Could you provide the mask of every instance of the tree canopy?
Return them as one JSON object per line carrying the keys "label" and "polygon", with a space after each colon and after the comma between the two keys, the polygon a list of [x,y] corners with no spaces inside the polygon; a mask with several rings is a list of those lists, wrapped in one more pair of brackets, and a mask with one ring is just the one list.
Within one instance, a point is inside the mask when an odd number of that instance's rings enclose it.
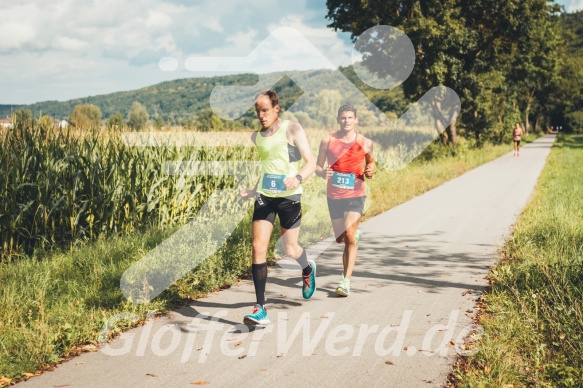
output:
{"label": "tree canopy", "polygon": [[128,115],[128,119],[127,123],[130,128],[137,130],[143,129],[146,124],[148,120],[148,113],[145,107],[141,103],[137,102],[133,102],[130,110]]}
{"label": "tree canopy", "polygon": [[[411,39],[415,49],[415,65],[409,79],[402,84],[405,96],[414,102],[433,86],[444,85],[456,90],[462,102],[461,116],[458,122],[466,133],[473,135],[478,142],[502,139],[504,132],[508,130],[505,117],[521,111],[525,123],[548,120],[549,112],[543,110],[545,94],[557,82],[558,70],[556,53],[561,41],[558,28],[559,6],[545,0],[500,1],[496,0],[436,0],[431,2],[384,0],[327,0],[330,28],[351,33],[353,40],[369,28],[378,25],[390,25],[400,29]],[[447,134],[448,141],[455,143],[457,127],[449,126]],[[372,52],[375,47],[363,47],[364,54]],[[383,77],[379,69],[369,69]]]}
{"label": "tree canopy", "polygon": [[75,107],[69,117],[69,122],[77,128],[84,129],[92,129],[99,128],[102,114],[100,108],[92,104],[83,104]]}

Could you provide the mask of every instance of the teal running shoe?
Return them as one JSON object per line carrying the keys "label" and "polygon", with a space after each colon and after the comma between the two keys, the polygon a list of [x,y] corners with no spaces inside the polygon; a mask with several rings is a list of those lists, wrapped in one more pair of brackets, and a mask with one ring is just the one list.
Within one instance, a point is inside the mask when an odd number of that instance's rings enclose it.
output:
{"label": "teal running shoe", "polygon": [[267,309],[256,303],[253,308],[252,313],[245,316],[244,319],[244,324],[249,326],[262,325],[266,325],[270,323],[267,313]]}
{"label": "teal running shoe", "polygon": [[359,241],[362,235],[362,233],[358,228],[355,234],[356,245]]}
{"label": "teal running shoe", "polygon": [[343,278],[335,292],[339,295],[345,297],[349,295],[350,293],[350,279],[344,278]]}
{"label": "teal running shoe", "polygon": [[302,291],[303,297],[308,300],[314,293],[316,289],[316,265],[314,261],[310,259],[309,263],[312,269],[311,275],[306,276],[302,275],[303,280]]}

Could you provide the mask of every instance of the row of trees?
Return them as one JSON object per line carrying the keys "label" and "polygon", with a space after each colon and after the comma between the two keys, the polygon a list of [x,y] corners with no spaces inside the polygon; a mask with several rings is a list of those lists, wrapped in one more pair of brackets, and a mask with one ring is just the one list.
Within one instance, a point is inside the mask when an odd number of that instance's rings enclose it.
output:
{"label": "row of trees", "polygon": [[[75,107],[68,118],[68,124],[80,129],[91,129],[100,128],[102,124],[102,112],[98,106],[91,104],[83,104]],[[148,120],[148,113],[141,103],[135,102],[132,106],[126,122],[124,118],[119,112],[108,119],[107,124],[108,127],[121,129],[127,127],[138,130],[144,128]],[[28,128],[34,128],[38,125],[43,130],[47,131],[55,127],[55,120],[51,117],[47,115],[43,115],[37,121],[31,111],[27,109],[19,109],[14,112],[13,117],[14,129],[21,130]],[[154,121],[156,126],[157,120]]]}
{"label": "row of trees", "polygon": [[[118,129],[129,128],[135,130],[143,130],[149,123],[157,130],[171,125],[170,121],[165,121],[161,115],[157,115],[153,120],[150,120],[147,110],[140,102],[134,102],[131,107],[126,120],[119,111],[107,119],[106,126],[111,129]],[[189,117],[182,120],[182,127],[191,130],[201,130],[205,131],[210,130],[216,131],[237,129],[244,126],[243,121],[229,121],[223,120],[216,116],[210,108],[203,110],[200,114]],[[73,111],[68,118],[68,123],[76,128],[83,129],[91,129],[100,128],[102,124],[102,112],[98,106],[91,104],[82,104],[74,107]],[[47,115],[43,115],[37,121],[30,110],[26,109],[19,109],[13,113],[13,120],[17,128],[33,127],[37,125],[44,130],[49,130],[55,126],[55,120],[51,117]],[[246,119],[245,123],[251,125],[255,123],[247,121]]]}
{"label": "row of trees", "polygon": [[[249,85],[257,82],[257,76],[250,74],[239,74],[207,78],[193,78],[169,81],[138,90],[91,97],[61,102],[55,101],[41,102],[20,108],[34,111],[51,112],[54,117],[69,117],[78,106],[91,105],[98,107],[102,113],[101,120],[109,120],[115,117],[115,122],[120,123],[120,117],[127,122],[136,100],[146,109],[154,127],[163,125],[182,126],[187,129],[208,130],[224,130],[258,126],[254,110],[250,109],[242,118],[234,121],[221,119],[212,113],[209,101],[211,92],[216,85]],[[384,111],[402,112],[408,104],[400,87],[390,91],[377,91],[363,85],[350,67],[340,69],[344,74],[356,84],[360,83],[359,88],[370,98],[373,103]],[[319,70],[296,71],[296,78],[300,77],[309,81],[312,89],[331,94],[340,93],[344,96],[346,90],[332,90],[336,84],[329,82],[332,70]],[[278,92],[283,110],[287,110],[305,92],[285,75],[273,77],[276,83],[274,87]],[[323,127],[330,120],[318,112],[318,100],[316,104],[309,103],[294,112],[305,112],[295,116],[307,126]],[[11,106],[0,106],[0,117],[10,114]]]}
{"label": "row of trees", "polygon": [[562,15],[561,22],[562,29],[565,42],[565,54],[561,64],[560,83],[556,92],[551,94],[551,104],[557,107],[553,119],[557,122],[564,123],[566,128],[578,132],[583,133],[583,29],[583,10],[575,13],[567,14]]}
{"label": "row of trees", "polygon": [[[100,128],[101,124],[102,112],[98,106],[91,104],[76,105],[68,119],[69,123],[77,128],[84,129]],[[143,129],[149,118],[146,108],[138,102],[134,102],[129,112],[128,117],[126,122],[120,112],[118,112],[109,118],[106,125],[110,128],[116,128],[120,129],[126,127],[126,126],[136,130]]]}
{"label": "row of trees", "polygon": [[[551,96],[557,95],[561,87],[564,58],[568,56],[560,23],[560,6],[546,0],[501,1],[497,0],[437,0],[429,2],[409,0],[327,0],[329,27],[351,33],[354,40],[370,27],[386,24],[399,28],[412,40],[415,51],[415,65],[409,79],[403,83],[403,90],[408,100],[415,101],[433,86],[442,85],[450,87],[458,93],[462,102],[461,113],[456,125],[451,125],[444,134],[443,142],[456,144],[458,128],[473,136],[480,143],[499,140],[515,122],[523,122],[527,131],[550,124],[557,118],[558,104]],[[375,67],[381,46],[378,41],[369,40],[360,44],[364,65],[380,77],[386,76],[387,67]]]}

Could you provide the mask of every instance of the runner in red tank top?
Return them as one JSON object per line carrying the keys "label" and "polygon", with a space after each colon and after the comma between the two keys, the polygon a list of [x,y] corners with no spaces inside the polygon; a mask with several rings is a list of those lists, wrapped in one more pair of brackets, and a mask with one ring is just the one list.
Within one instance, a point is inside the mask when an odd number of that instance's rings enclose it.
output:
{"label": "runner in red tank top", "polygon": [[[337,242],[345,244],[343,255],[343,266],[344,270],[342,280],[336,291],[340,296],[348,296],[350,291],[350,281],[357,257],[357,245],[360,235],[358,228],[359,223],[364,211],[365,193],[364,177],[371,179],[375,170],[375,163],[372,156],[373,144],[371,140],[355,132],[355,128],[358,121],[356,108],[351,105],[342,105],[338,111],[337,123],[341,126],[338,131],[325,137],[321,143],[316,164],[316,175],[327,179],[327,194],[329,211]],[[323,168],[327,160],[328,168]]]}

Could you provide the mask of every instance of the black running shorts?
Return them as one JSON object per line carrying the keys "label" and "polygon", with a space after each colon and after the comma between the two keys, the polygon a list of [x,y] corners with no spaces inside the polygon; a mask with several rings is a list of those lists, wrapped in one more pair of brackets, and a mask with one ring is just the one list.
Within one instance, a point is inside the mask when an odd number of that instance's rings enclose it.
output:
{"label": "black running shorts", "polygon": [[255,200],[253,216],[253,221],[260,220],[267,220],[273,224],[275,220],[276,215],[279,216],[280,226],[285,229],[291,229],[299,227],[301,223],[302,212],[301,205],[301,194],[295,194],[288,197],[276,198],[268,197],[262,194],[258,193]]}
{"label": "black running shorts", "polygon": [[343,218],[345,212],[357,212],[363,215],[364,211],[365,200],[366,196],[362,196],[358,197],[341,199],[333,199],[327,198],[328,203],[328,207],[331,219],[339,219]]}

